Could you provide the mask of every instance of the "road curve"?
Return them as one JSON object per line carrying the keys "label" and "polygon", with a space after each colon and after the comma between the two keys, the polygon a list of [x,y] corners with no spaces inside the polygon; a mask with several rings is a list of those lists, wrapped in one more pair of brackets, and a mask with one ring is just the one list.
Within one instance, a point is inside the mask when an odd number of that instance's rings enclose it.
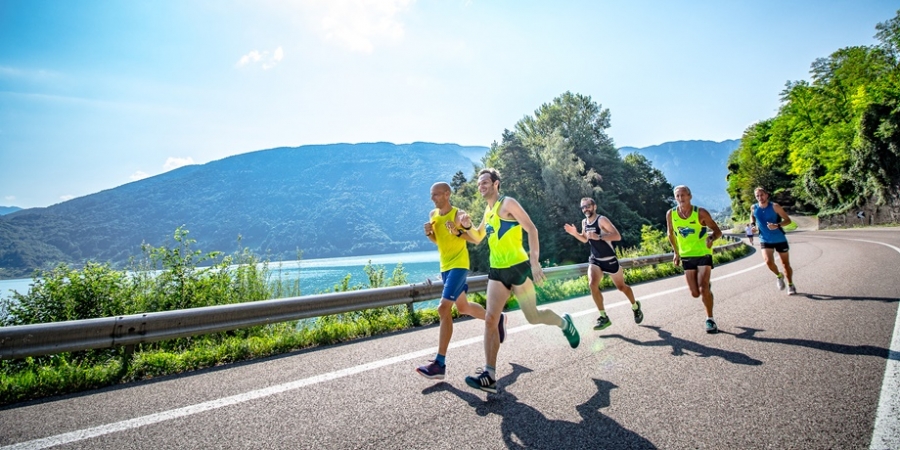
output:
{"label": "road curve", "polygon": [[600,333],[590,329],[597,313],[589,296],[551,305],[552,310],[572,313],[582,334],[582,346],[572,351],[557,328],[528,325],[519,311],[510,314],[510,336],[501,349],[498,367],[500,394],[488,395],[468,389],[462,379],[483,363],[479,320],[457,321],[445,382],[433,382],[417,376],[412,369],[433,355],[437,339],[436,326],[202,371],[0,409],[0,448],[374,448],[745,448],[889,448],[900,443],[896,406],[900,375],[890,375],[900,362],[898,339],[900,228],[876,228],[841,231],[807,231],[790,233],[791,253],[799,294],[791,297],[780,291],[757,253],[713,270],[716,317],[722,332],[713,336],[704,333],[701,301],[689,297],[681,276],[633,286],[646,311],[644,323],[635,326],[621,292],[606,291],[606,305],[614,325]]}

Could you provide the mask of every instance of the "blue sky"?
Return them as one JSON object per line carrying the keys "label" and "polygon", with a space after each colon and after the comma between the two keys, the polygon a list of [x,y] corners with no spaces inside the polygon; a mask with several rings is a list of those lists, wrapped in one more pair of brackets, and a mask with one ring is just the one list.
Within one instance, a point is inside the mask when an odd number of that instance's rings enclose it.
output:
{"label": "blue sky", "polygon": [[347,142],[433,142],[488,146],[519,120],[566,91],[587,95],[612,113],[612,127],[607,131],[618,146],[644,147],[669,141],[737,139],[751,123],[776,115],[784,83],[808,78],[810,63],[843,47],[874,44],[875,24],[892,19],[900,6],[895,1],[639,1],[322,0],[318,1],[250,0],[0,0],[0,205],[26,207],[47,206],[165,172],[185,164],[201,164],[235,154],[276,147]]}

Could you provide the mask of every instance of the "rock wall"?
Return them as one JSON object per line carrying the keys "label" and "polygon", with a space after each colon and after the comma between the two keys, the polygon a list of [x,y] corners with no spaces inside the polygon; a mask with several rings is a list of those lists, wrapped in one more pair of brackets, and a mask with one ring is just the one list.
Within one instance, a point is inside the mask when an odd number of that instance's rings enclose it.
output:
{"label": "rock wall", "polygon": [[844,213],[828,215],[819,215],[819,229],[838,228],[848,228],[858,226],[865,226],[885,224],[900,224],[900,194],[896,189],[887,203],[883,205],[877,205],[874,198],[869,200],[865,206],[849,210]]}

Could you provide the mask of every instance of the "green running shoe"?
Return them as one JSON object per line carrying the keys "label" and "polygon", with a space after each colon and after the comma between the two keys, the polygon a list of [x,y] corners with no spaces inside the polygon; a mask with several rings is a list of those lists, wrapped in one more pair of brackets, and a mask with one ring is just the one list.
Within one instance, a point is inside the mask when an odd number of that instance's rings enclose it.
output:
{"label": "green running shoe", "polygon": [[572,349],[577,348],[580,342],[580,337],[578,332],[570,315],[565,313],[562,318],[565,324],[564,328],[562,330]]}

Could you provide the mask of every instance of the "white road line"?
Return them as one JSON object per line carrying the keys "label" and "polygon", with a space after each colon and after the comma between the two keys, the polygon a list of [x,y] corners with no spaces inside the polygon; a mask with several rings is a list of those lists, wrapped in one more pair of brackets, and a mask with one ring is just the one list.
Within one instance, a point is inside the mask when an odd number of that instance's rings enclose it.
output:
{"label": "white road line", "polygon": [[[900,306],[897,313],[883,380],[872,438],[870,442],[870,450],[900,449]],[[826,237],[815,236],[816,238],[855,241],[882,245],[890,248],[900,253],[900,248],[883,242],[861,239]]]}

